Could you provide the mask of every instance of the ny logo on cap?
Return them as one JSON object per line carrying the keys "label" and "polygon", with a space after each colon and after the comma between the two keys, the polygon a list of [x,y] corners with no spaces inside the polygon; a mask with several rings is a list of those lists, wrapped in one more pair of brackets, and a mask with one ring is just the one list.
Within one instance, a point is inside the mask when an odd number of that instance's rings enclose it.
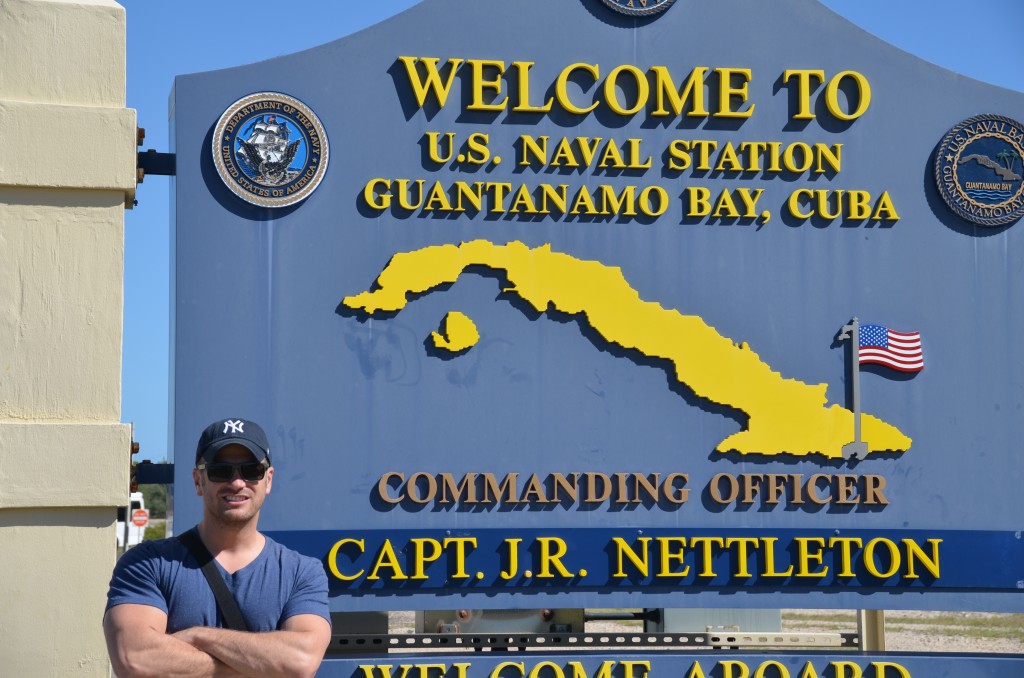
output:
{"label": "ny logo on cap", "polygon": [[241,420],[228,420],[224,422],[224,428],[222,433],[227,434],[229,431],[233,433],[244,433],[243,427],[245,423]]}

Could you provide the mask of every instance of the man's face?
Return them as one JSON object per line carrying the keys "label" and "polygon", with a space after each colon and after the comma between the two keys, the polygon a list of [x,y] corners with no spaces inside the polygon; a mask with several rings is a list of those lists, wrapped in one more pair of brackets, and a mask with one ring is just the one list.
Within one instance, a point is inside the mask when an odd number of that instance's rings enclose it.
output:
{"label": "man's face", "polygon": [[[205,515],[214,521],[226,525],[236,526],[247,523],[257,517],[266,496],[271,491],[273,467],[267,469],[263,479],[253,482],[245,481],[236,470],[230,481],[220,483],[210,482],[205,471],[193,470],[194,479],[197,495],[203,498]],[[229,445],[219,452],[213,462],[222,463],[242,463],[255,461],[250,451],[241,445]]]}

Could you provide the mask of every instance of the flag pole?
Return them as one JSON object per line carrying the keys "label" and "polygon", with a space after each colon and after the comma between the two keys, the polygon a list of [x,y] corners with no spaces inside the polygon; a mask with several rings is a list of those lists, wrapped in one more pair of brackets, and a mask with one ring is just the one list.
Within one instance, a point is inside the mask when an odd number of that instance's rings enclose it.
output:
{"label": "flag pole", "polygon": [[861,443],[861,406],[860,401],[859,336],[859,321],[857,317],[853,317],[852,322],[852,392],[854,419],[854,443]]}
{"label": "flag pole", "polygon": [[851,322],[843,327],[839,336],[840,339],[850,338],[852,347],[851,354],[852,363],[851,368],[853,412],[854,424],[854,441],[843,446],[842,451],[843,458],[849,460],[866,458],[868,451],[867,444],[862,440],[861,423],[859,352],[860,354],[859,335],[859,318],[854,317]]}

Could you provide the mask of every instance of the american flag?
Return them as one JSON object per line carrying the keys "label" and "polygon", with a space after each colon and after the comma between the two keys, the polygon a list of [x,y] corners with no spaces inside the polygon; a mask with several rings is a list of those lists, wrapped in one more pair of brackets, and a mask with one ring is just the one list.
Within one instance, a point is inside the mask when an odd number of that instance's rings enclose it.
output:
{"label": "american flag", "polygon": [[924,366],[920,332],[898,332],[883,326],[871,324],[859,325],[859,364],[871,363],[884,365],[893,369],[905,372],[920,372]]}

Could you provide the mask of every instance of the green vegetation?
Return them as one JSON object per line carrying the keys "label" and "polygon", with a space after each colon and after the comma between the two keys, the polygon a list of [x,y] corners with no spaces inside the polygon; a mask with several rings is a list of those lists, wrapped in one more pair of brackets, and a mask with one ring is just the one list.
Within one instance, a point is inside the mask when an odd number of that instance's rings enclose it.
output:
{"label": "green vegetation", "polygon": [[151,518],[166,518],[167,502],[167,488],[163,485],[140,485],[139,488],[143,495],[146,507],[149,512]]}
{"label": "green vegetation", "polygon": [[148,541],[162,539],[165,537],[165,526],[163,520],[158,524],[149,524],[145,529],[143,537],[143,541]]}

